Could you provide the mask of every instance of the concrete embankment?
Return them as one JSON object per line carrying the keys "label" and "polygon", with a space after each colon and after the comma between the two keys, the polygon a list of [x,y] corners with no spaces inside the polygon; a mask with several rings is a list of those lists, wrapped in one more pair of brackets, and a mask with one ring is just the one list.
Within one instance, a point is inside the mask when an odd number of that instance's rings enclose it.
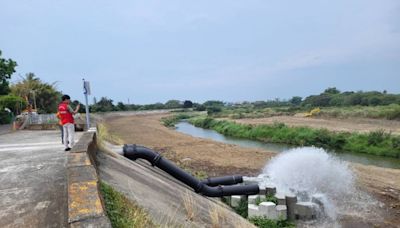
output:
{"label": "concrete embankment", "polygon": [[72,149],[68,155],[67,172],[68,194],[68,222],[71,227],[111,227],[110,222],[105,213],[99,190],[99,180],[96,169],[96,162],[95,164],[97,150],[96,135],[95,129],[92,129],[87,132],[85,132],[76,145]]}
{"label": "concrete embankment", "polygon": [[[107,183],[146,210],[155,223],[171,227],[255,227],[246,220],[238,215],[217,199],[203,197],[156,167],[152,167],[149,163],[139,160],[131,161],[115,153],[99,153],[97,157],[99,174],[101,179]],[[120,147],[112,147],[111,150],[120,150]]]}

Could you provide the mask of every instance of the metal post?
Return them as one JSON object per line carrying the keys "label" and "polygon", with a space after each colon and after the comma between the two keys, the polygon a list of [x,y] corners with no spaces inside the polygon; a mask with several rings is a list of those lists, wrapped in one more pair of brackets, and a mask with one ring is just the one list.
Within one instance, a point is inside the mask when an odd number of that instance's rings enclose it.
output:
{"label": "metal post", "polygon": [[89,112],[88,97],[88,93],[90,93],[90,89],[86,87],[88,87],[88,83],[86,83],[85,79],[83,79],[84,87],[85,102],[86,117],[87,128],[89,131],[90,127],[90,116]]}

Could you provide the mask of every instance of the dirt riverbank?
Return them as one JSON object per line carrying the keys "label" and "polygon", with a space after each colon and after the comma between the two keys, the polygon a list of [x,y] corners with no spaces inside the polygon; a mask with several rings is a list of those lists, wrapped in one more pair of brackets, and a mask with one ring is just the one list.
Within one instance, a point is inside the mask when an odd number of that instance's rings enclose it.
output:
{"label": "dirt riverbank", "polygon": [[[217,142],[211,140],[201,139],[186,135],[165,127],[161,124],[160,119],[168,114],[159,114],[120,116],[115,117],[111,116],[107,117],[105,122],[111,134],[115,135],[122,139],[125,143],[131,143],[143,145],[154,149],[160,152],[165,156],[182,166],[193,171],[200,171],[210,176],[214,176],[232,174],[253,175],[257,175],[265,165],[276,153],[255,149],[249,149]],[[397,227],[400,222],[400,170],[361,165],[357,164],[352,166],[357,175],[360,188],[370,193],[376,198],[384,204],[385,215],[384,221],[378,223],[378,227]]]}

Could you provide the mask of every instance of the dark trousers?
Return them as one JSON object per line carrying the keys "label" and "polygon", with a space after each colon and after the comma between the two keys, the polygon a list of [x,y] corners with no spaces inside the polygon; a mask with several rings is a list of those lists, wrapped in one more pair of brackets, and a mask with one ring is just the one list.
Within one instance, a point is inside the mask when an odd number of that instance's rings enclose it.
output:
{"label": "dark trousers", "polygon": [[59,127],[61,131],[61,140],[62,144],[64,144],[63,137],[64,137],[63,126],[61,125],[59,125]]}

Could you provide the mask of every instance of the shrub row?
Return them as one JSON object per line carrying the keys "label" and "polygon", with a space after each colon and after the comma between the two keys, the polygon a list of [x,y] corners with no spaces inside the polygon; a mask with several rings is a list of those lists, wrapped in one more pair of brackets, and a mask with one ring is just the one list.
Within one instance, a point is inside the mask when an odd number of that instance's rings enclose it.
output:
{"label": "shrub row", "polygon": [[312,146],[321,147],[327,149],[333,149],[346,152],[352,152],[372,154],[376,155],[400,158],[400,137],[393,135],[382,130],[371,132],[366,134],[345,132],[334,132],[323,129],[317,129],[305,127],[290,127],[282,123],[275,123],[271,125],[258,125],[240,124],[224,120],[218,120],[207,117],[199,117],[190,119],[191,123],[198,127],[215,130],[220,133],[229,136],[237,137],[276,143],[283,143],[301,146]]}

